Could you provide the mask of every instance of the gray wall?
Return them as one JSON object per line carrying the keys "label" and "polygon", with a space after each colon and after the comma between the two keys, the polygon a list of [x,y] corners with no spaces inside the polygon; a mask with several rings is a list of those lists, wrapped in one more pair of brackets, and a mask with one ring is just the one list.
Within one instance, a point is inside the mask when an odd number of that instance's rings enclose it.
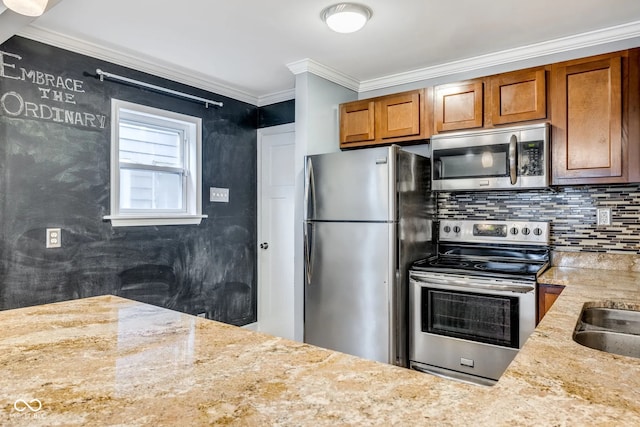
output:
{"label": "gray wall", "polygon": [[339,104],[357,99],[357,93],[344,87],[308,72],[296,75],[295,90],[295,127],[296,137],[295,160],[296,186],[295,184],[294,241],[295,258],[294,263],[295,287],[294,291],[295,317],[294,335],[296,340],[303,341],[303,296],[304,292],[303,257],[303,237],[302,233],[303,215],[304,169],[304,156],[309,155],[339,151],[339,119],[338,112]]}
{"label": "gray wall", "polygon": [[[5,68],[5,74],[20,72],[19,68],[40,71],[60,78],[82,81],[82,91],[59,89],[70,103],[44,97],[51,85],[0,77],[0,96],[5,98],[0,113],[0,310],[103,294],[114,294],[194,314],[205,313],[210,318],[240,325],[256,321],[256,146],[257,108],[251,105],[19,37],[14,37],[0,46],[0,50],[20,57],[5,56],[5,63],[15,64],[17,68]],[[198,226],[114,227],[102,217],[109,213],[110,98],[115,98],[200,117],[203,121],[203,214],[210,216]],[[96,68],[199,96],[224,102],[224,108],[212,107],[115,82],[100,82],[94,75]],[[47,227],[62,227],[62,249],[45,249],[45,231]],[[230,188],[230,203],[209,203],[208,189],[212,186]],[[55,108],[80,113],[80,119],[64,120],[51,113]],[[18,115],[21,99],[28,108]],[[104,127],[97,117],[104,117]]]}

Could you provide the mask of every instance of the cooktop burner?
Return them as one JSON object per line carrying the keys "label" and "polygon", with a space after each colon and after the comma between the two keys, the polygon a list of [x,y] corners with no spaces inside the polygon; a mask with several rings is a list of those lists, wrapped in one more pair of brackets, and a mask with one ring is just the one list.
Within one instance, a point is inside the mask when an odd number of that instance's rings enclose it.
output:
{"label": "cooktop burner", "polygon": [[432,267],[448,267],[465,268],[469,268],[470,263],[465,261],[458,258],[437,257],[429,260],[428,265]]}
{"label": "cooktop burner", "polygon": [[416,261],[411,268],[418,271],[434,272],[452,274],[462,274],[470,276],[480,276],[502,278],[515,278],[529,280],[535,280],[539,272],[547,266],[547,259],[522,261],[514,259],[510,261],[504,260],[497,261],[493,260],[476,258],[472,259],[464,259],[457,257],[451,257],[440,255],[435,257]]}
{"label": "cooktop burner", "polygon": [[474,264],[474,268],[482,271],[502,273],[519,274],[529,275],[530,274],[536,274],[543,264],[537,263],[502,262],[496,262],[488,261],[486,262],[479,262]]}
{"label": "cooktop burner", "polygon": [[441,220],[439,228],[438,255],[415,262],[411,270],[471,276],[479,276],[528,280],[536,280],[537,276],[547,267],[549,259],[549,224],[542,222]]}

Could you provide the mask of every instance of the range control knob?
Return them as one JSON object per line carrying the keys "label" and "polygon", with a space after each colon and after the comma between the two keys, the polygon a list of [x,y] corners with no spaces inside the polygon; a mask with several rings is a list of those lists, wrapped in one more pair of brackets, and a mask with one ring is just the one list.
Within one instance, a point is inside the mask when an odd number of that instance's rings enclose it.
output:
{"label": "range control knob", "polygon": [[522,234],[526,236],[530,234],[531,230],[527,227],[523,227],[522,230]]}
{"label": "range control knob", "polygon": [[456,234],[460,232],[461,230],[462,229],[458,226],[454,226],[453,229],[454,233],[456,233]]}
{"label": "range control knob", "polygon": [[543,235],[542,234],[543,232],[541,228],[537,227],[533,230],[533,234],[537,236]]}
{"label": "range control knob", "polygon": [[516,227],[512,227],[510,230],[510,233],[513,235],[517,235],[519,231],[518,230]]}
{"label": "range control knob", "polygon": [[451,227],[447,225],[443,227],[443,230],[445,233],[449,233],[451,231]]}

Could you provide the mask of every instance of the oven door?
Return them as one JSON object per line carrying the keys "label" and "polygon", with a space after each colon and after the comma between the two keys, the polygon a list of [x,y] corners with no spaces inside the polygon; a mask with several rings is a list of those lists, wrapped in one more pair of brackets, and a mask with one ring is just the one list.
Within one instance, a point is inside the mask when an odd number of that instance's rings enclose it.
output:
{"label": "oven door", "polygon": [[466,374],[496,381],[502,374],[535,327],[535,283],[444,274],[411,272],[410,285],[410,358],[413,367],[429,370],[430,366],[436,369]]}

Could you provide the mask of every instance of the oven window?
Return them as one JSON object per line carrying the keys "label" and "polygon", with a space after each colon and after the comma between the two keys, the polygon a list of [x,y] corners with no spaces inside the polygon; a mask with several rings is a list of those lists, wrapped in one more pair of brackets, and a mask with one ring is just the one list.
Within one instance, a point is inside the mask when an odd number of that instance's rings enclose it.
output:
{"label": "oven window", "polygon": [[499,177],[508,176],[508,144],[498,144],[494,145],[466,147],[450,149],[434,150],[433,154],[434,162],[434,179],[470,178],[493,177]]}
{"label": "oven window", "polygon": [[513,348],[519,348],[519,297],[498,296],[463,292],[422,288],[421,304],[422,322],[422,331],[430,333]]}

